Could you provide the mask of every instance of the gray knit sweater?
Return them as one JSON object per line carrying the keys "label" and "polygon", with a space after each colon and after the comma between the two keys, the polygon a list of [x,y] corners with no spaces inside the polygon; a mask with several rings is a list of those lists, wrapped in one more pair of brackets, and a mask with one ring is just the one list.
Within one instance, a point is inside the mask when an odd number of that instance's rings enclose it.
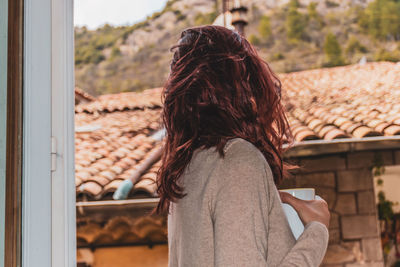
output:
{"label": "gray knit sweater", "polygon": [[315,221],[306,225],[304,233],[296,241],[291,231],[282,208],[278,192],[273,180],[273,176],[270,167],[260,151],[252,143],[240,138],[235,138],[228,141],[224,148],[225,158],[220,157],[217,151],[214,147],[207,149],[197,149],[194,154],[181,179],[181,183],[184,187],[184,192],[188,194],[176,203],[171,203],[168,221],[169,267],[228,267],[303,266],[318,266],[321,262],[326,251],[328,240],[328,231],[325,225]]}

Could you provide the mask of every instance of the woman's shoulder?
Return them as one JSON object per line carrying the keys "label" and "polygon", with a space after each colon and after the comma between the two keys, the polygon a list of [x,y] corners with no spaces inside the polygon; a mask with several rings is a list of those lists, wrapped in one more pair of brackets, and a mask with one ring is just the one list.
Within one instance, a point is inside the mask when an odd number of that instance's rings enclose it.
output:
{"label": "woman's shoulder", "polygon": [[268,164],[260,150],[253,144],[249,141],[242,138],[233,138],[228,141],[224,148],[225,155],[220,160],[215,173],[212,174],[218,179],[211,179],[215,183],[214,185],[217,189],[213,192],[235,192],[231,195],[241,196],[246,195],[250,192],[258,195],[261,194],[268,194],[270,186],[273,180],[271,171]]}
{"label": "woman's shoulder", "polygon": [[250,163],[252,165],[256,164],[257,165],[261,165],[268,166],[268,163],[262,153],[254,144],[249,141],[239,137],[237,137],[232,139],[228,140],[224,148],[224,157],[225,161],[241,162],[240,166],[246,163]]}
{"label": "woman's shoulder", "polygon": [[254,144],[247,140],[239,137],[228,140],[224,148],[225,161],[230,162],[233,164],[239,164],[234,168],[240,168],[244,165],[248,165],[254,167],[258,167],[262,166],[262,168],[266,171],[267,175],[272,177],[272,171],[268,162],[262,153]]}
{"label": "woman's shoulder", "polygon": [[261,151],[257,148],[254,144],[247,140],[239,137],[229,139],[225,145],[224,150],[225,154],[226,153],[236,154],[236,152],[250,152],[262,155]]}
{"label": "woman's shoulder", "polygon": [[270,173],[270,167],[263,154],[254,144],[247,140],[239,137],[235,137],[227,141],[223,149],[223,156],[221,157],[215,146],[208,149],[204,149],[196,151],[193,156],[192,161],[200,162],[200,164],[204,166],[205,163],[211,164],[211,162],[215,162],[217,164],[214,166],[221,166],[222,168],[237,169],[241,169],[247,166],[248,168],[257,169],[263,168],[264,170],[267,169],[267,173]]}

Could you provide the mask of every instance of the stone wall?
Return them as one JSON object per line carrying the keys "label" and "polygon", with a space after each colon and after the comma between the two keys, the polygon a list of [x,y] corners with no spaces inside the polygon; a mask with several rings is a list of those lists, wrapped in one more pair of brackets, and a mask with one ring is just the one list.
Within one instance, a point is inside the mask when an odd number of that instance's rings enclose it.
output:
{"label": "stone wall", "polygon": [[322,265],[333,267],[383,266],[383,256],[380,241],[380,237],[375,200],[373,175],[372,168],[378,164],[389,165],[400,164],[400,151],[388,150],[377,150],[373,151],[353,152],[314,156],[292,157],[290,161],[300,166],[300,170],[297,170],[293,177],[284,181],[280,188],[305,187],[316,187],[316,193],[327,201],[331,212],[330,235],[328,250]]}

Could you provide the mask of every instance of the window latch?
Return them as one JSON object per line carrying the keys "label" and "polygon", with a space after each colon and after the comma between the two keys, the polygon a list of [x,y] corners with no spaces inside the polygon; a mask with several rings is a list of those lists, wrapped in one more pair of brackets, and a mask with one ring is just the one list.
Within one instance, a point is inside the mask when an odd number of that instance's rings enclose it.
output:
{"label": "window latch", "polygon": [[52,172],[56,171],[57,152],[57,144],[56,139],[53,135],[51,138],[51,170]]}

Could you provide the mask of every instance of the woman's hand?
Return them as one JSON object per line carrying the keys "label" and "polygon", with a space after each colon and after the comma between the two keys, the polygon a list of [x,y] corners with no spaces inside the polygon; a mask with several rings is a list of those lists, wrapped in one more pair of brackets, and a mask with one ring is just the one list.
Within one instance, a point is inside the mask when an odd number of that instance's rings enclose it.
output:
{"label": "woman's hand", "polygon": [[329,228],[330,215],[326,201],[321,198],[317,196],[319,199],[311,200],[302,200],[295,197],[286,192],[279,192],[282,202],[291,205],[295,209],[304,225],[312,221],[317,221],[323,224],[328,228]]}

